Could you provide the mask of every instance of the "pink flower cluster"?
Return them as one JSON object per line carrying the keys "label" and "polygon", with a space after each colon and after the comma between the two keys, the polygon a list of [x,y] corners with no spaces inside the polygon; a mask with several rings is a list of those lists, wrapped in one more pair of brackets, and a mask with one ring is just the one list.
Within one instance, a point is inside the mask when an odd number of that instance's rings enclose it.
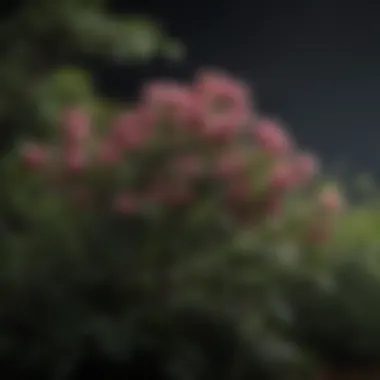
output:
{"label": "pink flower cluster", "polygon": [[[187,206],[202,196],[205,182],[214,186],[205,187],[215,189],[208,196],[215,197],[220,194],[226,211],[235,216],[251,216],[254,220],[260,215],[281,214],[282,204],[288,192],[307,185],[319,171],[318,160],[311,154],[299,151],[290,136],[277,121],[254,114],[249,89],[243,84],[220,72],[201,72],[190,85],[173,82],[158,82],[149,84],[142,89],[140,101],[132,110],[125,111],[111,122],[104,134],[98,130],[89,113],[82,109],[67,109],[61,114],[59,143],[53,146],[29,143],[22,148],[21,154],[30,170],[43,173],[47,171],[59,174],[66,182],[79,181],[81,189],[85,188],[89,172],[101,172],[105,181],[116,183],[110,198],[110,204],[118,213],[132,215],[140,212],[145,205],[152,203],[172,207]],[[319,200],[327,210],[340,208],[339,194],[322,194]],[[87,192],[96,196],[96,186],[87,184]],[[115,181],[124,175],[129,180]]]}

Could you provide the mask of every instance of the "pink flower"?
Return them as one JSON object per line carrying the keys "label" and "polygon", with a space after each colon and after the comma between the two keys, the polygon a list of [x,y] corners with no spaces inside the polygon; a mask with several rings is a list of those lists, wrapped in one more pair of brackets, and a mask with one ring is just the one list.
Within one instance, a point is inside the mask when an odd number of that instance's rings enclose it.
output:
{"label": "pink flower", "polygon": [[223,155],[217,160],[215,171],[217,176],[221,178],[229,178],[235,175],[240,174],[243,172],[246,166],[246,160],[243,155],[236,152],[230,152]]}
{"label": "pink flower", "polygon": [[81,172],[85,167],[86,165],[86,156],[83,150],[79,148],[75,147],[74,147],[67,149],[65,153],[65,159],[66,167],[70,172],[75,173]]}
{"label": "pink flower", "polygon": [[330,212],[337,213],[343,210],[344,206],[344,203],[343,198],[341,194],[336,187],[329,187],[324,189],[319,193],[317,198],[318,202],[322,208],[323,209]]}
{"label": "pink flower", "polygon": [[314,156],[310,154],[302,154],[296,158],[294,165],[295,174],[298,183],[303,184],[309,181],[318,173],[319,169],[319,163],[318,159]]}
{"label": "pink flower", "polygon": [[35,170],[41,169],[45,166],[47,162],[50,157],[49,153],[46,148],[40,145],[32,143],[28,143],[22,147],[21,151],[21,155],[23,159],[29,168]]}
{"label": "pink flower", "polygon": [[121,214],[128,215],[133,215],[137,213],[140,209],[140,205],[139,198],[135,195],[130,193],[126,193],[124,194],[116,195],[113,201],[113,207],[115,211]]}
{"label": "pink flower", "polygon": [[104,165],[108,166],[112,166],[118,163],[122,160],[122,155],[118,146],[114,146],[116,145],[112,141],[108,139],[109,140],[102,141],[99,147],[98,155],[98,159],[101,164]]}
{"label": "pink flower", "polygon": [[280,127],[277,123],[271,120],[267,119],[261,119],[256,127],[253,132],[255,138],[261,148],[268,154],[272,156],[279,156],[287,154],[292,150],[292,142],[289,137]]}
{"label": "pink flower", "polygon": [[138,104],[137,104],[133,112],[133,114],[135,114],[139,124],[141,125],[144,131],[148,134],[152,135],[155,131],[158,121],[159,121],[156,113],[149,105],[142,103]]}
{"label": "pink flower", "polygon": [[223,73],[215,71],[201,71],[195,81],[194,86],[196,91],[202,98],[208,110],[212,111],[237,110],[247,112],[249,108],[250,96],[248,89],[245,85],[231,78]]}
{"label": "pink flower", "polygon": [[150,135],[149,125],[145,123],[141,115],[137,113],[130,113],[128,112],[123,114],[117,118],[114,124],[111,128],[111,138],[115,146],[119,146],[120,148],[125,149],[129,151],[134,151],[140,149],[146,142]]}
{"label": "pink flower", "polygon": [[189,88],[176,82],[172,81],[157,81],[159,82],[148,83],[143,89],[143,97],[144,103],[153,106],[180,106],[187,105],[189,100],[191,97],[191,92]]}
{"label": "pink flower", "polygon": [[66,137],[69,143],[82,143],[89,137],[91,128],[91,121],[89,115],[83,110],[79,108],[71,108],[64,111],[62,116],[62,120],[65,133],[65,137]]}
{"label": "pink flower", "polygon": [[159,119],[163,117],[168,118],[174,122],[182,124],[187,124],[193,120],[196,107],[196,98],[194,92],[188,87],[175,82],[161,81],[163,82],[154,82],[147,85],[143,90],[143,104],[147,106],[155,112]]}
{"label": "pink flower", "polygon": [[203,135],[206,139],[215,142],[228,142],[235,138],[237,135],[241,126],[239,118],[238,119],[234,113],[227,114],[208,114],[204,120],[204,124]]}
{"label": "pink flower", "polygon": [[294,168],[290,162],[279,162],[274,168],[269,177],[269,186],[271,190],[278,191],[285,191],[290,189],[295,183]]}

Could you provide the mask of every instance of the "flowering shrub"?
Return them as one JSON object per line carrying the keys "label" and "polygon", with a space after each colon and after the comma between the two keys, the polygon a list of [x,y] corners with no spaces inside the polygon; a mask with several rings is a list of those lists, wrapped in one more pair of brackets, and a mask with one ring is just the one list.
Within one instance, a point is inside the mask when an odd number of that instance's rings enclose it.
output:
{"label": "flowering shrub", "polygon": [[[215,309],[251,323],[260,312],[257,308],[266,297],[262,288],[273,282],[273,255],[260,253],[291,247],[301,250],[323,248],[331,238],[338,217],[344,207],[341,194],[334,186],[321,185],[317,179],[319,168],[318,160],[310,153],[301,151],[280,123],[255,113],[249,90],[245,85],[219,72],[201,72],[190,85],[171,82],[157,82],[145,86],[136,105],[115,115],[104,125],[92,108],[70,107],[61,110],[56,131],[44,141],[26,141],[10,156],[3,168],[4,187],[1,198],[4,205],[3,226],[3,280],[9,292],[3,299],[3,319],[12,318],[34,336],[33,345],[41,334],[48,336],[57,325],[62,335],[53,339],[56,350],[68,350],[79,345],[85,330],[99,336],[103,346],[110,338],[115,346],[118,340],[112,333],[116,315],[131,315],[148,305],[151,311],[191,303]],[[27,344],[16,334],[6,354],[23,360],[50,352],[52,343],[46,343],[46,351]],[[128,339],[133,324],[128,316],[118,339]],[[37,299],[32,314],[24,315],[16,311]],[[99,318],[108,328],[98,331]],[[77,331],[69,325],[74,317]]]}
{"label": "flowering shrub", "polygon": [[[61,196],[68,197],[72,201],[86,203],[84,198],[95,207],[112,208],[118,213],[131,217],[146,217],[159,210],[174,210],[184,212],[190,207],[193,214],[195,204],[207,200],[213,201],[218,210],[217,220],[233,223],[241,222],[260,223],[263,219],[280,214],[289,194],[308,186],[318,171],[318,163],[312,155],[297,151],[291,139],[279,124],[273,120],[259,117],[253,113],[248,88],[219,73],[204,73],[190,86],[173,83],[154,83],[144,88],[140,102],[131,110],[123,112],[105,128],[100,128],[85,109],[70,108],[63,111],[56,140],[48,143],[28,142],[22,147],[20,153],[27,168],[44,181],[46,191],[55,193],[58,187]],[[330,214],[341,207],[340,194],[333,189],[324,189],[314,203]]]}
{"label": "flowering shrub", "polygon": [[[249,91],[245,85],[220,73],[204,72],[199,75],[191,85],[168,82],[158,82],[144,86],[138,105],[115,116],[105,128],[92,118],[89,110],[72,107],[61,111],[56,138],[43,143],[29,141],[20,147],[20,172],[38,182],[36,190],[41,198],[40,212],[33,209],[32,219],[47,209],[42,203],[55,202],[72,211],[76,220],[86,217],[98,223],[111,220],[112,232],[122,228],[122,244],[129,247],[133,243],[133,249],[140,260],[153,249],[159,258],[165,252],[166,266],[178,264],[190,268],[189,262],[203,260],[205,247],[214,249],[217,261],[223,256],[218,252],[240,231],[246,231],[254,236],[263,236],[263,229],[276,234],[276,239],[282,244],[281,236],[288,243],[320,245],[328,240],[333,228],[333,218],[342,208],[341,195],[334,187],[324,187],[312,195],[314,179],[319,169],[317,160],[313,155],[300,151],[287,133],[277,121],[254,114]],[[279,229],[268,228],[272,221],[283,227]],[[153,248],[145,248],[148,242]],[[139,273],[135,266],[132,272]]]}

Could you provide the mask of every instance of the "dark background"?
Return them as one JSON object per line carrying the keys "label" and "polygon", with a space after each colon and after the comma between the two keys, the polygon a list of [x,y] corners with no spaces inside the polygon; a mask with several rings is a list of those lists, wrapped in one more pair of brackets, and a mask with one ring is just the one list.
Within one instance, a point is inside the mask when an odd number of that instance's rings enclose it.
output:
{"label": "dark background", "polygon": [[100,76],[103,87],[113,95],[120,96],[129,91],[134,91],[142,80],[156,76],[190,77],[199,66],[216,66],[224,68],[248,81],[255,90],[262,111],[277,115],[287,122],[302,145],[321,154],[326,164],[331,165],[343,160],[348,164],[350,172],[368,170],[379,175],[378,154],[380,133],[380,3],[374,0],[269,0],[258,2],[247,0],[197,0],[183,2],[179,0],[156,0],[124,1],[114,1],[114,8],[119,11],[146,12],[161,20],[172,34],[182,39],[188,49],[188,57],[185,63],[179,65],[156,63],[142,69],[109,68]]}

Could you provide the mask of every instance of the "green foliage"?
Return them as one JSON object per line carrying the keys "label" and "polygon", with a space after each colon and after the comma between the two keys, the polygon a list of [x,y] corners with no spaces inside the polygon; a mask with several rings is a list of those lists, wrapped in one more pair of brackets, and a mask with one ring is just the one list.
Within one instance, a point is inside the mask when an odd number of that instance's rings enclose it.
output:
{"label": "green foliage", "polygon": [[352,366],[369,366],[377,362],[380,354],[379,340],[380,336],[379,322],[380,272],[379,260],[380,256],[379,233],[380,222],[376,184],[367,176],[361,176],[354,186],[346,186],[353,199],[337,225],[334,237],[323,253],[321,264],[324,269],[319,275],[316,271],[304,273],[296,271],[285,277],[283,284],[283,298],[292,311],[293,319],[287,334],[304,348],[308,349],[322,361],[332,365],[343,366],[350,362]]}
{"label": "green foliage", "polygon": [[[0,24],[0,43],[2,54],[0,65],[0,86],[2,90],[0,101],[0,119],[2,127],[2,146],[12,145],[14,137],[18,134],[41,133],[41,121],[35,106],[37,101],[38,107],[50,107],[46,99],[36,99],[36,91],[45,86],[50,75],[59,67],[85,59],[99,57],[109,62],[118,61],[124,64],[143,64],[158,56],[168,59],[182,59],[185,50],[179,41],[169,36],[157,22],[144,16],[132,15],[116,15],[108,12],[105,1],[60,0],[53,2],[40,0],[42,1],[23,2],[11,12],[8,18]],[[78,92],[81,84],[77,82]],[[53,111],[43,110],[49,113]],[[73,101],[77,100],[75,95]]]}
{"label": "green foliage", "polygon": [[[276,333],[291,323],[288,307],[282,298],[281,280],[286,274],[311,272],[322,267],[317,254],[323,251],[305,241],[310,224],[319,218],[320,207],[315,196],[320,186],[313,184],[284,190],[275,188],[276,201],[285,204],[282,213],[272,215],[265,201],[271,193],[271,172],[285,157],[266,157],[265,148],[247,146],[241,138],[245,130],[239,129],[225,141],[203,133],[192,124],[182,124],[172,109],[175,124],[161,122],[160,113],[153,114],[153,134],[136,146],[126,144],[116,162],[100,162],[103,143],[109,141],[125,116],[147,116],[149,110],[157,111],[155,103],[151,104],[147,94],[135,107],[120,110],[119,106],[98,99],[85,72],[67,69],[54,72],[38,89],[36,101],[41,119],[41,143],[52,155],[38,167],[20,142],[0,166],[4,185],[1,190],[2,228],[0,277],[3,287],[0,321],[0,341],[4,351],[0,360],[17,363],[27,371],[37,364],[56,373],[71,372],[84,354],[86,337],[90,336],[104,355],[121,356],[127,361],[144,332],[134,334],[142,320],[151,314],[159,322],[184,308],[207,310],[208,314],[227,318],[247,344],[247,354],[254,356],[255,367],[267,369],[276,378],[287,369],[295,371],[302,353]],[[193,196],[183,204],[144,198],[136,212],[122,211],[114,202],[119,193],[145,195],[145,185],[156,178],[157,173],[173,191],[181,178],[194,190]],[[189,181],[189,172],[175,171],[174,176],[162,169],[176,161],[184,152],[196,154],[206,170]],[[219,177],[219,160],[232,154],[244,153],[244,170]],[[239,179],[248,179],[249,190],[230,203],[227,190]],[[71,134],[87,125],[85,116],[92,120],[85,144],[73,142]],[[90,164],[72,168],[70,162],[72,148],[78,148]],[[164,87],[158,99],[162,107],[179,97],[164,98],[168,88]],[[118,152],[120,138],[112,141],[112,152]],[[65,119],[63,111],[74,112],[75,119]],[[217,86],[211,99],[221,97]],[[213,75],[206,76],[198,80],[215,80]],[[303,251],[305,247],[313,248],[306,257]],[[207,102],[205,112],[215,112]],[[125,131],[135,124],[125,123]],[[21,331],[27,331],[29,337],[27,341]],[[8,320],[16,327],[9,330]]]}

